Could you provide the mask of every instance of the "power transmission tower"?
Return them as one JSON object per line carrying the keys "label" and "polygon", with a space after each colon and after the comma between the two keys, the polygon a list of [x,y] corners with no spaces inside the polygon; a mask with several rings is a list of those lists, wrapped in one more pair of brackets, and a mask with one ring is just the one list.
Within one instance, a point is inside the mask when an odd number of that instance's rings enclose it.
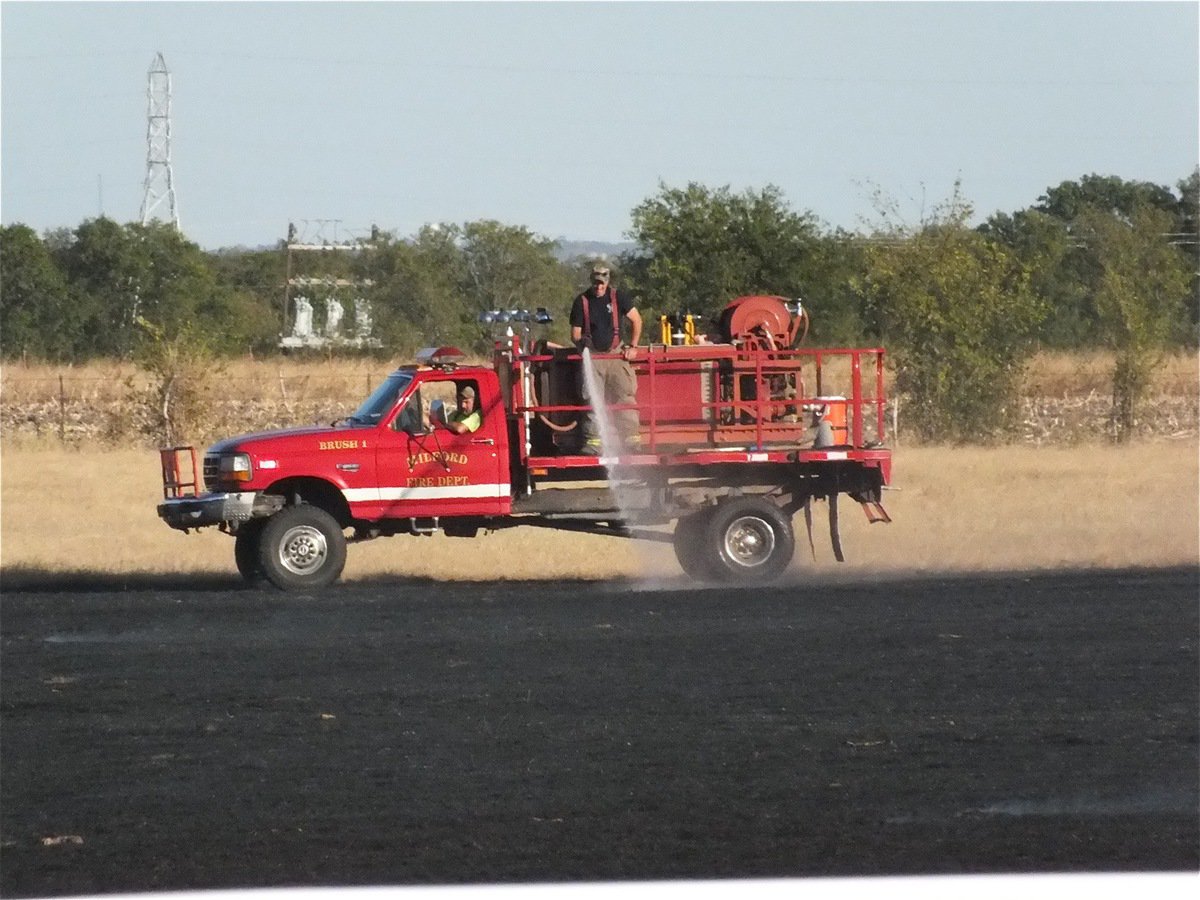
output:
{"label": "power transmission tower", "polygon": [[171,81],[162,53],[158,52],[148,72],[147,168],[144,185],[144,194],[141,210],[141,221],[144,226],[152,219],[161,217],[156,213],[161,205],[167,204],[167,218],[178,231],[180,226],[170,158],[170,145],[171,123],[170,117]]}

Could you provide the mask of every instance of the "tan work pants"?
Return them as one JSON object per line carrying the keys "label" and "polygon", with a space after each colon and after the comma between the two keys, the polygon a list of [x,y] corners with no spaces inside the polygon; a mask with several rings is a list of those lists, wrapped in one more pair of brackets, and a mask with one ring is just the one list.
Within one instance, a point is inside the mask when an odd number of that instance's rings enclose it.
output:
{"label": "tan work pants", "polygon": [[[637,381],[631,364],[622,358],[602,359],[593,358],[592,363],[599,389],[603,392],[603,398],[592,398],[589,394],[587,377],[582,378],[583,395],[586,402],[595,407],[597,399],[607,405],[622,404],[631,404],[636,402]],[[636,409],[612,410],[610,414],[620,438],[628,444],[637,438],[639,427],[639,415]],[[583,424],[585,440],[599,439],[599,433],[593,413],[585,417]]]}

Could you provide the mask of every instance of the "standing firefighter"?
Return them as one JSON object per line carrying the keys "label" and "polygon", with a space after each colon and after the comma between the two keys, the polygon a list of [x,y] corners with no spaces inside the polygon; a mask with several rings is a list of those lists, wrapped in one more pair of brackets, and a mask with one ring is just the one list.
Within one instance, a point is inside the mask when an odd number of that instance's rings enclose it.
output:
{"label": "standing firefighter", "polygon": [[[598,389],[604,396],[596,398],[590,397],[589,380],[583,377],[583,396],[594,408],[597,401],[609,404],[635,404],[637,385],[631,362],[641,335],[642,319],[631,299],[618,293],[610,284],[611,272],[607,263],[597,262],[591,269],[591,287],[575,298],[570,314],[571,336],[577,347],[601,354],[620,352],[620,357],[590,359]],[[632,409],[614,410],[613,417],[620,436],[627,444],[636,441],[638,430],[638,412]],[[582,453],[598,456],[602,447],[594,413],[586,416],[583,425],[585,442]],[[621,318],[630,321],[629,344],[621,342]]]}

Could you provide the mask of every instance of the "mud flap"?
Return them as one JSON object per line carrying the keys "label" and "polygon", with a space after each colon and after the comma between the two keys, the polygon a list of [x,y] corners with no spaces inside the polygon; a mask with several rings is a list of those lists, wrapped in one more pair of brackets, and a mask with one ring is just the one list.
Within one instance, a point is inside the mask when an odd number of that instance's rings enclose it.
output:
{"label": "mud flap", "polygon": [[874,524],[878,522],[889,523],[892,521],[880,502],[872,500],[860,501],[869,523]]}
{"label": "mud flap", "polygon": [[866,491],[848,493],[850,497],[861,505],[869,524],[874,524],[879,522],[888,523],[892,521],[882,504],[880,486]]}
{"label": "mud flap", "polygon": [[845,559],[841,543],[839,527],[838,500],[838,495],[836,492],[830,494],[828,498],[830,535],[835,558],[839,562],[844,562]]}
{"label": "mud flap", "polygon": [[813,524],[811,504],[812,500],[811,496],[806,496],[803,505],[804,517],[810,552],[814,561],[816,560],[815,551],[815,547],[813,539]]}

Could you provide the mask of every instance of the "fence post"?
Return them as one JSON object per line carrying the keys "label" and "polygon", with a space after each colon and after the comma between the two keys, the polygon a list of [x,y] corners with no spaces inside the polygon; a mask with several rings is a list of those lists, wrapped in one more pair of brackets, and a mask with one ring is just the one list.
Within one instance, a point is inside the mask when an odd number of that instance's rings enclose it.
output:
{"label": "fence post", "polygon": [[59,433],[60,443],[65,444],[65,388],[63,375],[60,373],[58,377],[59,385]]}

